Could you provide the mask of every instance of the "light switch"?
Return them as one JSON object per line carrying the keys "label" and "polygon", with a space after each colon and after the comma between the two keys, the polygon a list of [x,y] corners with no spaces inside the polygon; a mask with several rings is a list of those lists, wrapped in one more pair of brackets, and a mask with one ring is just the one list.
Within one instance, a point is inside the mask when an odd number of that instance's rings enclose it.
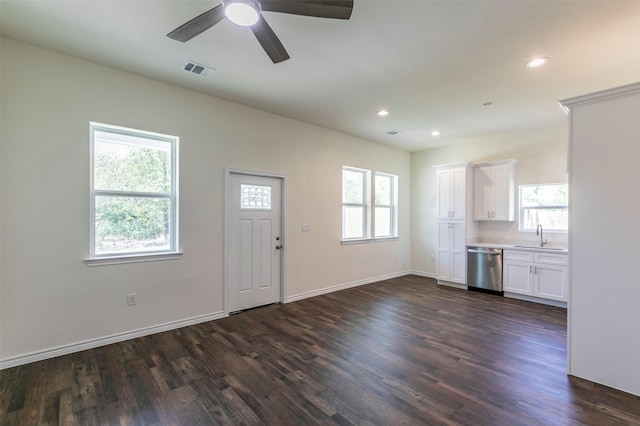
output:
{"label": "light switch", "polygon": [[311,229],[309,224],[302,224],[301,227],[301,231],[304,232],[310,232]]}

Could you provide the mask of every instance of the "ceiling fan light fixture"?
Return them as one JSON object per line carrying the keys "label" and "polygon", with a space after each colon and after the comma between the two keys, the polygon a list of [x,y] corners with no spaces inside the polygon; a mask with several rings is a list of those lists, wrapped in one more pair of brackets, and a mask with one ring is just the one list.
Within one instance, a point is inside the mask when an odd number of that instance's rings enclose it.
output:
{"label": "ceiling fan light fixture", "polygon": [[535,68],[543,65],[547,63],[548,62],[548,58],[544,57],[540,57],[532,59],[526,63],[526,67],[529,68]]}
{"label": "ceiling fan light fixture", "polygon": [[260,14],[260,8],[257,2],[253,0],[226,0],[224,3],[226,17],[232,22],[241,26],[252,26],[258,22]]}

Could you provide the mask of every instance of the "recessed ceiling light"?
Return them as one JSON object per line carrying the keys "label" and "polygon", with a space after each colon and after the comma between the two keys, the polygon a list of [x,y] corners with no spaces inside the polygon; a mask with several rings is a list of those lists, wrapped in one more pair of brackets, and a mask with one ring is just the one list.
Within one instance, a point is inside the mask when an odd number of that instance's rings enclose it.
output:
{"label": "recessed ceiling light", "polygon": [[433,136],[439,136],[441,134],[440,131],[435,130],[436,131],[434,131],[430,134]]}
{"label": "recessed ceiling light", "polygon": [[545,64],[548,62],[548,58],[544,57],[539,57],[541,58],[535,58],[531,60],[526,63],[526,67],[531,68],[539,67],[540,66]]}
{"label": "recessed ceiling light", "polygon": [[377,115],[381,117],[386,116],[390,113],[386,110],[379,110],[377,113]]}

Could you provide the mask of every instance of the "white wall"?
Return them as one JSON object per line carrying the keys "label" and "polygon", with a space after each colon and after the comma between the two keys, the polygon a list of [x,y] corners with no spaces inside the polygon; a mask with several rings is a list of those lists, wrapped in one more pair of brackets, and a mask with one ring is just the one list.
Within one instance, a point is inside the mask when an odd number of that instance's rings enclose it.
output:
{"label": "white wall", "polygon": [[[2,39],[1,52],[1,232],[0,355],[1,361],[25,359],[29,354],[77,345],[90,341],[159,325],[222,316],[223,303],[224,167],[287,175],[286,271],[287,296],[290,300],[410,270],[410,153],[319,127],[281,117],[9,39]],[[87,267],[83,262],[89,251],[89,121],[99,122],[180,136],[180,245],[184,255],[178,260],[94,267]],[[344,164],[399,175],[399,241],[342,246],[340,242],[341,224],[341,168]],[[137,306],[126,307],[126,294],[137,292]],[[311,224],[311,233],[301,233],[300,224]]]}
{"label": "white wall", "polygon": [[[432,259],[436,252],[437,213],[436,208],[436,173],[432,166],[436,165],[465,162],[479,163],[498,160],[513,159],[518,160],[515,173],[515,196],[517,197],[518,185],[541,183],[558,183],[567,181],[567,129],[565,125],[516,134],[502,134],[461,142],[451,146],[414,152],[411,159],[412,191],[412,230],[411,263],[414,271],[426,275],[435,274],[436,263]],[[478,222],[478,237],[482,240],[507,243],[522,242],[535,242],[535,234],[518,232],[518,220],[514,222]],[[545,237],[552,245],[567,246],[567,233],[545,233]],[[564,117],[564,112],[558,107],[558,114]]]}
{"label": "white wall", "polygon": [[570,218],[572,225],[570,244],[569,355],[569,373],[581,377],[640,396],[640,328],[640,274],[638,266],[640,239],[640,83],[633,85],[633,96],[629,87],[627,95],[601,101],[605,97],[621,93],[616,90],[572,100],[571,184],[571,205]]}

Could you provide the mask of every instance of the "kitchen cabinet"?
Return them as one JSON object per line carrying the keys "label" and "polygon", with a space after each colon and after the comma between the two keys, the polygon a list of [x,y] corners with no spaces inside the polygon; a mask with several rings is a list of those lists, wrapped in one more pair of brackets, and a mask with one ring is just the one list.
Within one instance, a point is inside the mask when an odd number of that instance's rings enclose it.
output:
{"label": "kitchen cabinet", "polygon": [[516,160],[506,160],[504,161],[485,163],[476,165],[473,172],[474,186],[474,220],[479,221],[515,221],[515,216],[514,210],[515,204],[515,186],[514,179]]}
{"label": "kitchen cabinet", "polygon": [[439,284],[448,285],[456,287],[466,287],[466,239],[476,236],[476,227],[471,219],[472,215],[466,210],[472,207],[472,181],[473,177],[472,170],[473,164],[466,162],[439,166],[435,166],[437,177],[437,201],[438,219],[437,226],[436,277]]}
{"label": "kitchen cabinet", "polygon": [[466,284],[466,249],[465,245],[466,241],[465,225],[464,221],[439,221],[438,226],[437,270],[437,279],[460,284]]}
{"label": "kitchen cabinet", "polygon": [[568,255],[564,253],[558,253],[543,251],[511,250],[503,250],[503,287],[505,292],[515,293],[559,301],[568,301]]}
{"label": "kitchen cabinet", "polygon": [[438,199],[437,203],[438,209],[438,219],[465,219],[466,215],[467,181],[467,176],[469,167],[468,163],[443,166],[438,166],[437,171]]}

